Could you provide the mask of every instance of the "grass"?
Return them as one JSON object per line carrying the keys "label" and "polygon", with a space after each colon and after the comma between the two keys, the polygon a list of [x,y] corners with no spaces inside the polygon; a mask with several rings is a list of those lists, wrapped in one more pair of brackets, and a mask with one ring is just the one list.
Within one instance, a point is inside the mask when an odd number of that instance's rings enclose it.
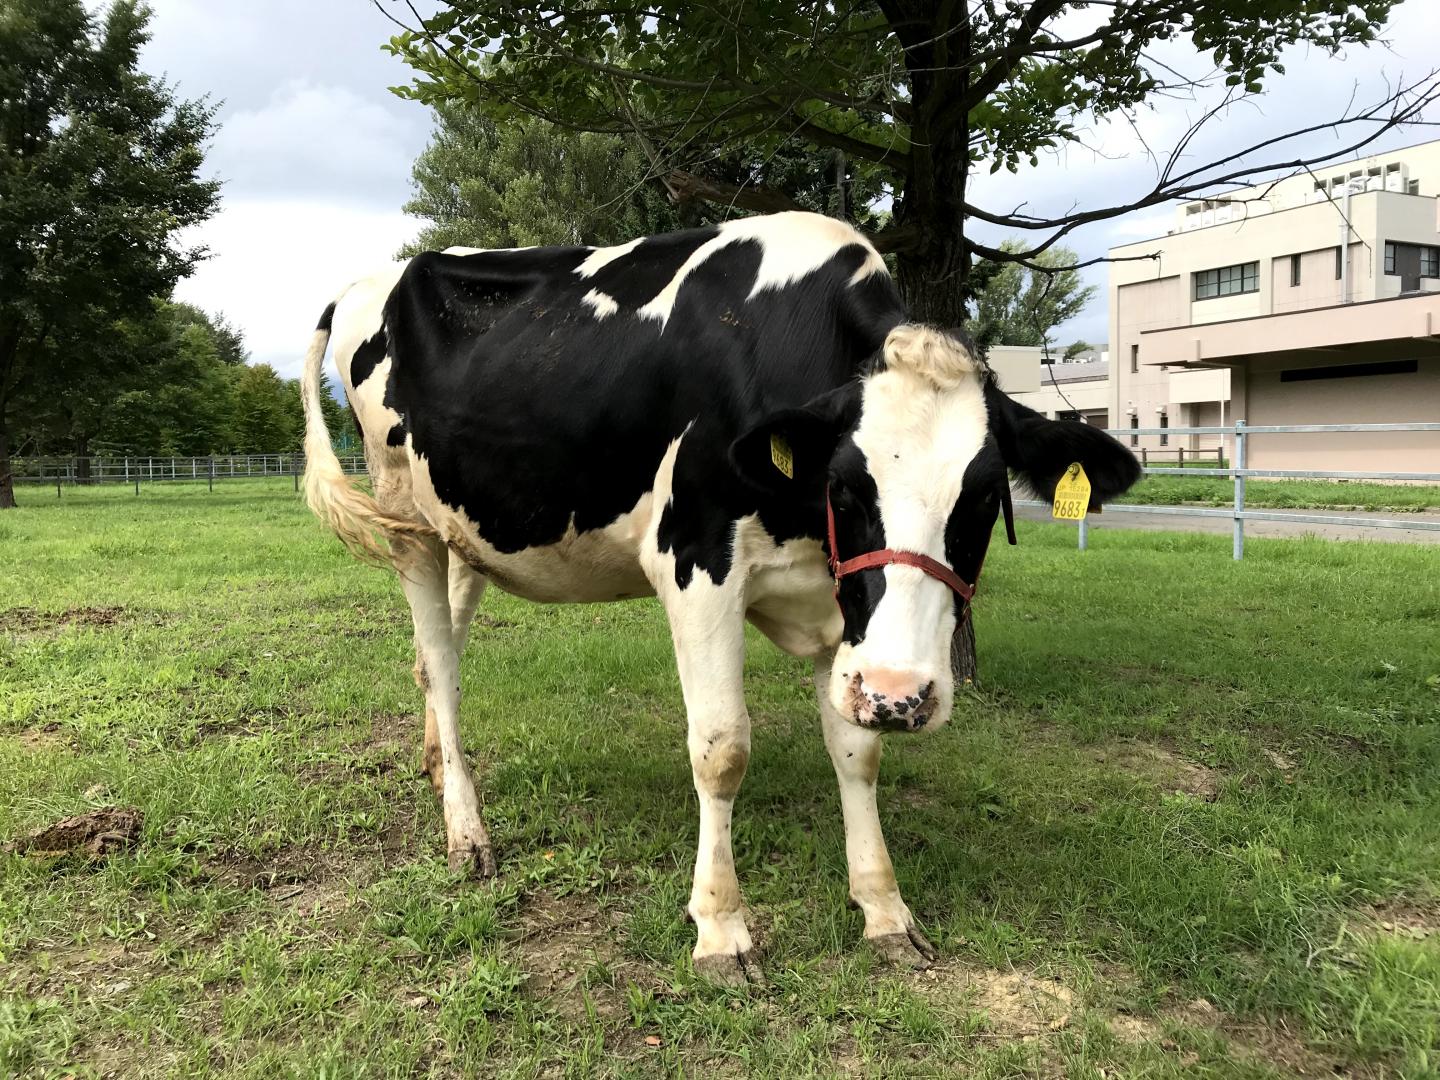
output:
{"label": "grass", "polygon": [[[1348,509],[1388,512],[1416,512],[1440,508],[1440,485],[1314,480],[1278,480],[1250,479],[1246,486],[1246,504],[1256,508],[1308,509]],[[1226,477],[1184,477],[1171,475],[1145,476],[1116,502],[1164,505],[1191,503],[1210,506],[1233,506],[1234,483]]]}
{"label": "grass", "polygon": [[737,861],[771,986],[747,994],[695,981],[683,918],[695,827],[680,700],[663,619],[653,602],[564,609],[488,596],[465,665],[464,727],[503,864],[497,884],[456,882],[445,870],[441,816],[421,778],[408,620],[393,576],[356,565],[303,509],[286,482],[86,492],[0,514],[0,840],[96,805],[135,806],[146,815],[139,845],[100,862],[0,854],[0,1075],[247,1076],[687,1076],[1262,1077],[1328,1074],[1421,1078],[1440,1070],[1440,589],[1433,548],[1257,539],[1235,565],[1224,537],[1104,531],[1081,556],[1068,528],[1020,522],[1021,546],[992,552],[977,615],[984,686],[940,733],[891,741],[882,770],[882,814],[905,895],[945,958],[930,974],[887,971],[860,948],[861,916],[845,907],[844,836],[804,667],[755,638],[748,668],[755,752],[735,818]]}

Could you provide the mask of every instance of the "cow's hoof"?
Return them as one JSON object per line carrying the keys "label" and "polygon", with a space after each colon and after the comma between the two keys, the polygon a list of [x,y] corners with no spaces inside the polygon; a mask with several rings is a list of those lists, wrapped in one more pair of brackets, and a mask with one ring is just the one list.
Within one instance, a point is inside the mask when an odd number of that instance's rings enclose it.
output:
{"label": "cow's hoof", "polygon": [[488,843],[472,847],[453,849],[448,852],[448,864],[452,872],[459,873],[478,879],[487,879],[495,877],[498,872],[498,865],[492,845]]}
{"label": "cow's hoof", "polygon": [[748,952],[735,954],[712,954],[694,958],[694,968],[697,975],[715,984],[730,987],[742,987],[747,985],[764,986],[765,980],[761,968]]}
{"label": "cow's hoof", "polygon": [[917,928],[912,925],[903,933],[893,933],[867,938],[871,948],[886,961],[894,966],[916,970],[927,970],[938,957],[938,952]]}

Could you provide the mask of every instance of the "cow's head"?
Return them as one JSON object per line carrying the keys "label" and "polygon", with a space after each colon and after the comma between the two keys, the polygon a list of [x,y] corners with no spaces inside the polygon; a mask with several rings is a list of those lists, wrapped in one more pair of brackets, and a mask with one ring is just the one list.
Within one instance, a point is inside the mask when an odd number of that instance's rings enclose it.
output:
{"label": "cow's head", "polygon": [[[737,467],[749,480],[812,506],[823,507],[827,487],[834,514],[837,556],[841,561],[884,548],[926,555],[952,568],[964,582],[974,584],[999,510],[1008,470],[1047,502],[1066,467],[1080,461],[1092,484],[1092,505],[1120,494],[1140,476],[1134,456],[1106,434],[1077,421],[1051,421],[1003,394],[964,336],[906,323],[888,334],[881,361],[860,379],[796,409],[775,413],[737,441],[731,455]],[[833,664],[829,695],[836,710],[856,724],[901,731],[939,726],[948,717],[953,695],[951,640],[964,602],[949,586],[915,566],[895,564],[844,575],[837,591],[845,629]],[[772,461],[773,439],[794,458],[789,478]]]}

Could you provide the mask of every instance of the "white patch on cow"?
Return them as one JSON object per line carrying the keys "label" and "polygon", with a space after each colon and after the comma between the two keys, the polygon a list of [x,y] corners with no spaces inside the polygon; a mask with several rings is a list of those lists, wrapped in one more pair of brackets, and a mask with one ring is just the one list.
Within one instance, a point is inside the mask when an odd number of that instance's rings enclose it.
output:
{"label": "white patch on cow", "polygon": [[[734,800],[749,760],[750,723],[744,700],[743,683],[746,568],[736,563],[724,581],[716,583],[705,569],[696,567],[683,590],[677,583],[674,551],[659,551],[657,514],[644,542],[642,560],[668,615],[687,715],[689,753],[699,805],[699,832],[692,890],[687,910],[698,931],[693,955],[699,969],[703,963],[729,969],[732,977],[752,949],[733,858],[731,823]],[[683,437],[672,441],[657,472],[654,490],[655,504],[663,506],[672,498],[673,469]]]}
{"label": "white patch on cow", "polygon": [[867,249],[868,255],[850,279],[851,285],[874,273],[886,273],[883,261],[861,234],[845,223],[817,214],[797,211],[728,221],[720,225],[718,234],[695,250],[658,294],[638,311],[639,316],[667,323],[685,279],[719,250],[737,242],[757,241],[762,249],[761,261],[749,299],[767,289],[783,287],[816,270],[845,246],[860,245]]}
{"label": "white patch on cow", "polygon": [[642,237],[619,245],[593,249],[590,255],[574,270],[581,279],[590,277],[614,260],[622,257],[635,249],[646,238]]}
{"label": "white patch on cow", "polygon": [[390,429],[402,419],[397,412],[384,404],[385,387],[391,371],[392,359],[387,355],[357,389],[351,378],[351,364],[356,350],[383,328],[383,313],[385,303],[408,263],[399,262],[381,272],[352,284],[338,301],[332,322],[333,331],[331,341],[335,363],[341,378],[342,387],[360,422],[361,431],[368,436],[367,442],[372,458],[394,456],[397,450],[384,445]]}
{"label": "white patch on cow", "polygon": [[[887,548],[917,552],[945,563],[944,525],[958,500],[965,470],[983,447],[988,431],[988,417],[981,378],[973,369],[942,387],[928,372],[934,358],[923,363],[895,365],[864,380],[862,417],[853,439],[867,457],[867,469],[875,484]],[[859,646],[840,645],[831,679],[831,702],[843,712],[854,675],[877,672],[913,674],[916,690],[933,680],[937,697],[936,720],[941,723],[948,716],[951,694],[950,645],[955,623],[953,594],[946,585],[913,566],[893,565],[884,568],[886,587]]]}
{"label": "white patch on cow", "polygon": [[582,297],[582,301],[590,305],[594,310],[597,319],[602,320],[609,316],[613,315],[620,309],[617,301],[611,296],[592,288]]}
{"label": "white patch on cow", "polygon": [[833,583],[820,541],[801,537],[778,545],[753,514],[736,523],[732,556],[736,569],[747,576],[746,609],[748,619],[780,648],[793,655],[809,658],[834,649],[843,633],[843,618],[833,596]]}

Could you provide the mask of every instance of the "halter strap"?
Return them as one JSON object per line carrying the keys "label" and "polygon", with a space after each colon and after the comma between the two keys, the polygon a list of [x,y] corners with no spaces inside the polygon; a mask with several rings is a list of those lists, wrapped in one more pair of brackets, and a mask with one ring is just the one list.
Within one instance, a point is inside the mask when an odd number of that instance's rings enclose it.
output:
{"label": "halter strap", "polygon": [[[843,561],[838,559],[835,518],[827,484],[825,500],[830,569],[835,580],[837,595],[840,580],[846,576],[862,570],[896,564],[912,566],[945,584],[968,604],[972,599],[978,583],[979,571],[983,566],[985,552],[983,552],[974,583],[967,583],[950,567],[929,556],[919,553],[888,548],[871,551]],[[1011,493],[1008,483],[1000,490],[1008,543],[1013,546],[1017,543],[1014,525]]]}

